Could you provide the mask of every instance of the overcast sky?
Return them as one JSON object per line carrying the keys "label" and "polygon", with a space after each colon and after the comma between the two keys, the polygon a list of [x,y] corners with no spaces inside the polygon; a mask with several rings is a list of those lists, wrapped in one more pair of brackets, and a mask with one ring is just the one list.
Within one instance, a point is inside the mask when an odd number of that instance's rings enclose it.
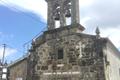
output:
{"label": "overcast sky", "polygon": [[[119,38],[120,32],[120,0],[79,0],[80,2],[80,23],[87,29],[84,32],[84,33],[95,34],[95,30],[97,26],[100,28],[102,38],[103,37],[107,37],[114,43],[117,48],[120,48],[120,36]],[[26,41],[33,38],[33,35],[34,35],[40,31],[42,30],[38,30],[38,28],[41,29],[41,26],[38,27],[38,25],[44,25],[46,24],[47,16],[47,5],[45,1],[46,0],[0,0],[0,5],[1,7],[5,7],[9,8],[6,10],[9,10],[15,13],[11,13],[14,14],[18,14],[22,12],[23,13],[26,15],[27,15],[31,16],[41,22],[40,23],[40,24],[33,21],[35,23],[29,23],[29,27],[30,25],[32,26],[28,28],[32,29],[30,31],[28,30],[27,29],[28,24],[26,24],[26,25],[22,27],[24,27],[26,26],[25,31],[24,33],[28,31],[27,35],[25,35],[30,37],[22,38],[19,39],[26,39],[22,42],[21,40],[21,44],[24,44],[25,42]],[[15,52],[19,51],[15,48],[8,48],[7,50],[7,54],[17,53]],[[0,37],[2,36],[1,45],[3,41],[4,43],[5,36],[2,34],[7,34],[4,31],[0,30]],[[10,32],[12,33],[8,35],[7,36],[7,40],[8,38],[10,39],[14,37],[15,33]],[[4,8],[0,9],[0,15],[4,11],[3,9]],[[14,15],[14,21],[18,22],[17,21],[17,17],[16,19]],[[2,55],[2,49],[0,46],[0,52]],[[18,44],[12,46],[14,46],[15,47],[19,45],[20,46],[19,42]],[[22,16],[19,16],[24,19],[24,18],[23,14]],[[26,21],[29,20],[31,18],[27,19],[25,17]],[[35,33],[30,33],[28,32],[33,31]],[[1,26],[0,24],[0,28],[3,28],[2,24]],[[33,25],[37,27],[32,28]],[[13,40],[14,42],[16,41],[14,40]],[[18,27],[17,23],[16,24]],[[1,20],[0,22],[2,22]],[[22,24],[24,25],[24,23]],[[32,36],[30,36],[31,34]],[[17,48],[19,48],[18,46]],[[7,13],[6,14],[7,16]],[[26,23],[25,21],[24,22]],[[7,22],[6,23],[7,25]]]}

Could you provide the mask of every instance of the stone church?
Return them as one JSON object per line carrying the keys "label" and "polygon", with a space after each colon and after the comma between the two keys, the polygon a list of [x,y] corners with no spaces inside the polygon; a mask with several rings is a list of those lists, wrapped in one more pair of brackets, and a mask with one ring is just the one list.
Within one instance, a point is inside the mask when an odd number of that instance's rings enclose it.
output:
{"label": "stone church", "polygon": [[[44,32],[44,33],[34,40],[33,40],[31,48],[29,51],[30,54],[27,57],[27,59],[23,59],[27,61],[28,62],[23,65],[27,65],[26,70],[22,70],[21,72],[26,73],[25,78],[19,75],[20,79],[21,80],[120,80],[120,53],[110,40],[108,38],[104,38],[100,36],[100,32],[98,27],[96,30],[96,35],[92,35],[83,33],[83,32],[85,28],[78,22],[80,22],[79,13],[79,0],[46,0],[46,1],[48,5],[48,17],[47,22],[48,30]],[[67,25],[67,21],[68,17],[71,20],[69,25]],[[19,66],[18,65],[18,61],[17,63],[16,63],[10,66]],[[11,67],[9,71],[10,71],[9,74],[11,75],[15,72],[11,73],[11,72],[12,67]],[[56,28],[57,25],[56,22],[59,22],[59,28]],[[9,80],[12,80],[11,78],[15,76],[9,76]],[[17,78],[13,80],[16,80],[18,79]],[[19,61],[22,62],[22,60]]]}

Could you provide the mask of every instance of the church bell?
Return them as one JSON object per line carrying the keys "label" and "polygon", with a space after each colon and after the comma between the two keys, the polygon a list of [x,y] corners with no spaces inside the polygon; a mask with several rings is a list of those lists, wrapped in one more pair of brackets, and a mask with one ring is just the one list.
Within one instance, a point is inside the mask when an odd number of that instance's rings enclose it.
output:
{"label": "church bell", "polygon": [[68,17],[71,17],[71,13],[70,10],[66,10],[66,15],[64,16]]}
{"label": "church bell", "polygon": [[60,14],[58,12],[55,16],[55,20],[60,20]]}

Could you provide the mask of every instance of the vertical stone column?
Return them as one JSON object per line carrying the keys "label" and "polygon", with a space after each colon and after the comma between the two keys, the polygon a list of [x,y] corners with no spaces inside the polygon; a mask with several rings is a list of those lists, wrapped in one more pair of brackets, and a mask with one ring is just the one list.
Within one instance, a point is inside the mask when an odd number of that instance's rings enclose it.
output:
{"label": "vertical stone column", "polygon": [[47,16],[48,14],[47,19],[48,30],[54,29],[55,27],[55,21],[53,16],[54,16],[53,11],[53,7],[52,3],[53,5],[52,0],[46,0],[48,4],[48,12]]}
{"label": "vertical stone column", "polygon": [[60,3],[60,27],[62,27],[66,26],[66,20],[64,8],[65,5],[63,4],[64,2],[64,0],[61,0]]}
{"label": "vertical stone column", "polygon": [[71,0],[71,6],[72,4],[71,9],[71,20],[72,24],[80,23],[78,22],[80,21],[79,14],[79,0]]}

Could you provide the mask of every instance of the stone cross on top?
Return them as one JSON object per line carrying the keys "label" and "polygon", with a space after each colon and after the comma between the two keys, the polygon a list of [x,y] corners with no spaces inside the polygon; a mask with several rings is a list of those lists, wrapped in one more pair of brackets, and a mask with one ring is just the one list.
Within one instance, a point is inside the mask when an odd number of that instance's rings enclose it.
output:
{"label": "stone cross on top", "polygon": [[49,30],[57,28],[56,27],[55,25],[56,21],[60,21],[60,27],[62,27],[66,26],[66,18],[71,18],[71,24],[74,24],[79,23],[79,0],[46,0],[46,1],[48,5],[48,20],[47,18],[48,22],[47,20],[48,24],[48,28]]}

